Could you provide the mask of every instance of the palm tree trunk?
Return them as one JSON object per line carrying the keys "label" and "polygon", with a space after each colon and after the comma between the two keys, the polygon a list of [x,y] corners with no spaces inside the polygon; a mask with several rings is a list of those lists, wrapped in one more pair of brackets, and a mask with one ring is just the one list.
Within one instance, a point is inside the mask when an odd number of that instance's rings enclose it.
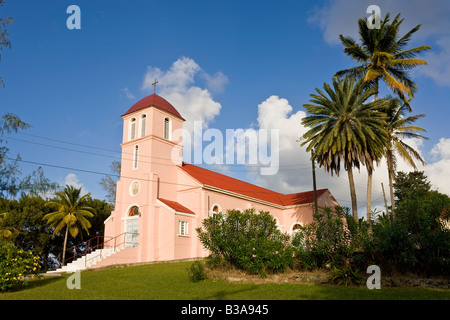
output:
{"label": "palm tree trunk", "polygon": [[66,225],[66,229],[64,241],[63,250],[63,254],[62,261],[61,265],[63,266],[65,262],[65,257],[66,249],[68,234],[68,225]]}
{"label": "palm tree trunk", "polygon": [[[367,190],[367,207],[366,213],[367,217],[367,221],[370,226],[371,220],[371,198],[372,186],[372,182],[373,170],[369,168],[367,163],[366,165],[368,173]],[[374,100],[377,101],[378,99],[379,79],[377,79],[375,84],[376,88]]]}
{"label": "palm tree trunk", "polygon": [[395,218],[395,204],[394,200],[393,183],[393,177],[395,173],[393,172],[389,172],[389,185],[390,189],[391,207],[391,213],[393,218]]}
{"label": "palm tree trunk", "polygon": [[390,192],[391,204],[391,211],[392,217],[395,217],[395,204],[394,200],[393,183],[394,178],[395,174],[394,169],[393,156],[392,151],[388,148],[386,155],[388,170],[388,175]]}
{"label": "palm tree trunk", "polygon": [[352,210],[353,218],[356,220],[354,221],[358,221],[357,205],[356,192],[353,175],[352,168],[353,167],[349,166],[347,171],[349,180],[350,190],[351,200],[352,206]]}
{"label": "palm tree trunk", "polygon": [[367,192],[367,213],[366,211],[367,217],[367,221],[369,224],[370,226],[371,220],[371,201],[372,183],[372,178],[373,174],[372,170],[369,170],[368,168],[368,173]]}

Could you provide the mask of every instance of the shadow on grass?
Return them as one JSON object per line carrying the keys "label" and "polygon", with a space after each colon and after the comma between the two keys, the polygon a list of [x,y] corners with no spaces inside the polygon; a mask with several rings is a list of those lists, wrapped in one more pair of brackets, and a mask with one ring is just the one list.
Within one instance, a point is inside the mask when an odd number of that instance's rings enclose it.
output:
{"label": "shadow on grass", "polygon": [[210,300],[228,300],[233,299],[233,296],[238,293],[252,291],[258,288],[257,287],[256,285],[250,286],[252,287],[236,290],[221,290],[213,294],[201,299]]}
{"label": "shadow on grass", "polygon": [[53,277],[40,277],[42,278],[28,280],[24,283],[15,285],[11,290],[7,291],[7,293],[11,293],[24,291],[27,290],[36,288],[43,287],[52,283],[60,281],[66,281],[66,278],[61,276],[55,277],[57,276]]}

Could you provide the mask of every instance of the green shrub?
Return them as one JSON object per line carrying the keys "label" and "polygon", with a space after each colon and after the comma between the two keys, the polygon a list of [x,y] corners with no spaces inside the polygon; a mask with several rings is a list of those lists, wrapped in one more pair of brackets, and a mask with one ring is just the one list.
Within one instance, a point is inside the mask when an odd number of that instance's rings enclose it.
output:
{"label": "green shrub", "polygon": [[0,241],[0,291],[6,291],[18,284],[26,284],[25,278],[37,276],[40,268],[40,259],[38,256],[34,256],[31,251],[26,251],[16,248],[12,243]]}
{"label": "green shrub", "polygon": [[198,282],[207,279],[207,275],[205,270],[204,265],[201,261],[195,261],[188,269],[188,277],[194,282]]}
{"label": "green shrub", "polygon": [[332,266],[330,270],[331,276],[331,281],[336,284],[348,286],[349,285],[356,285],[360,284],[362,279],[360,275],[358,270],[354,270],[351,265],[345,265],[347,266],[340,267]]}
{"label": "green shrub", "polygon": [[304,269],[320,268],[329,263],[336,265],[342,265],[348,261],[354,251],[357,244],[355,235],[357,226],[353,226],[355,229],[348,227],[347,218],[348,212],[339,206],[333,209],[329,208],[324,208],[314,215],[314,219],[312,223],[297,230],[293,237],[292,243],[295,249],[295,255],[298,261],[299,266]]}
{"label": "green shrub", "polygon": [[244,212],[234,211],[230,211],[225,215],[220,213],[203,221],[202,228],[197,228],[199,238],[204,247],[210,250],[213,255],[222,257],[226,261],[231,264],[252,274],[259,274],[264,277],[269,273],[276,273],[283,272],[294,263],[293,253],[293,249],[290,243],[290,237],[284,234],[278,229],[269,212],[261,212],[257,215],[252,208]]}

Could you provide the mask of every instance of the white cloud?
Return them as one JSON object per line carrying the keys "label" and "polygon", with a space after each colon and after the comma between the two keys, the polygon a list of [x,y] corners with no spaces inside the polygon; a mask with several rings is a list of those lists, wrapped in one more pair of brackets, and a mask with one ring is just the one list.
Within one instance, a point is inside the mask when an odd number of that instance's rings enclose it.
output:
{"label": "white cloud", "polygon": [[229,82],[228,77],[221,72],[220,71],[218,72],[212,76],[204,72],[200,75],[205,79],[208,89],[210,90],[214,93],[221,93],[224,91],[225,87],[228,83]]}
{"label": "white cloud", "polygon": [[79,179],[75,174],[71,173],[65,177],[65,180],[64,185],[67,185],[72,186],[76,188],[81,188],[81,196],[85,195],[85,194],[89,193],[89,192],[79,180]]}
{"label": "white cloud", "polygon": [[309,154],[306,152],[304,147],[300,147],[300,142],[297,142],[306,129],[301,126],[301,120],[306,114],[302,111],[293,112],[293,108],[286,99],[273,95],[258,105],[258,114],[257,123],[259,129],[279,129],[279,164],[280,168],[277,174],[273,176],[252,175],[256,183],[276,191],[284,193],[291,193],[309,190],[311,189],[311,176]]}
{"label": "white cloud", "polygon": [[[203,121],[205,129],[221,111],[221,104],[214,100],[210,91],[212,89],[214,92],[223,91],[224,87],[228,82],[228,78],[223,74],[219,72],[212,76],[208,75],[192,58],[182,57],[173,63],[167,72],[155,67],[149,67],[144,77],[142,89],[148,92],[153,92],[153,88],[152,84],[156,78],[158,82],[157,89],[157,93],[162,96],[174,106],[186,120],[184,128],[192,132],[194,121]],[[208,89],[202,88],[195,83],[195,76],[205,79]]]}
{"label": "white cloud", "polygon": [[131,100],[135,100],[135,95],[130,91],[128,87],[125,87],[121,89],[121,95],[124,95],[127,99]]}
{"label": "white cloud", "polygon": [[[409,47],[425,45],[431,45],[433,49],[425,53],[423,58],[430,64],[416,69],[417,74],[428,76],[440,85],[450,86],[450,47],[449,43],[450,35],[450,7],[447,0],[431,0],[427,1],[417,0],[404,0],[398,1],[380,0],[376,3],[380,8],[382,17],[389,12],[392,18],[399,13],[404,20],[401,26],[400,35],[402,35],[417,25],[422,24],[421,29],[412,36]],[[350,0],[331,0],[322,6],[318,6],[311,12],[308,20],[311,24],[316,25],[322,30],[324,40],[331,45],[340,45],[339,34],[350,36],[359,41],[357,21],[361,18],[371,16],[365,12],[368,6],[374,4],[371,0],[354,1]]]}
{"label": "white cloud", "polygon": [[432,156],[435,161],[424,168],[425,174],[428,176],[429,180],[432,184],[433,188],[437,189],[441,192],[450,195],[450,181],[449,177],[450,167],[450,138],[441,138],[439,142],[435,145],[431,151]]}

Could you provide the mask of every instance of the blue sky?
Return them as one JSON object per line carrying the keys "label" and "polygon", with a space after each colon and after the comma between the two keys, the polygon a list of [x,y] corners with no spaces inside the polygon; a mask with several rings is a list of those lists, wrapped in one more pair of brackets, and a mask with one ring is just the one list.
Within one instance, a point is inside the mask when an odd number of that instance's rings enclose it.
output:
{"label": "blue sky", "polygon": [[[355,65],[343,52],[336,36],[340,33],[357,37],[357,18],[368,16],[365,9],[371,4],[379,4],[383,17],[386,12],[401,13],[405,20],[403,33],[418,24],[424,24],[409,46],[431,45],[434,49],[422,57],[431,64],[411,73],[419,88],[413,103],[413,113],[427,113],[426,117],[417,124],[426,128],[429,139],[423,143],[412,141],[429,164],[424,168],[435,188],[450,194],[450,185],[446,168],[450,169],[450,136],[448,128],[450,92],[450,4],[446,1],[360,1],[356,4],[352,1],[148,1],[61,1],[8,1],[0,10],[0,17],[14,17],[14,24],[8,26],[12,48],[3,50],[0,65],[0,76],[5,80],[5,88],[0,89],[0,113],[14,112],[33,127],[22,134],[10,137],[26,141],[7,140],[12,154],[20,153],[24,160],[96,172],[110,173],[109,164],[119,156],[122,136],[122,114],[136,102],[154,91],[148,82],[156,76],[160,82],[156,91],[170,101],[188,119],[205,121],[209,127],[221,130],[240,128],[280,128],[280,172],[277,176],[263,177],[233,166],[212,169],[286,193],[310,190],[312,183],[308,156],[295,141],[304,130],[299,121],[305,115],[303,106],[316,87],[330,81],[336,71]],[[74,170],[43,166],[46,176],[60,183],[70,182],[81,185],[95,197],[103,199],[104,193],[98,184],[101,175]],[[345,174],[338,178],[318,172],[319,188],[328,187],[343,205],[349,205],[348,181]],[[81,8],[81,30],[68,30],[66,8],[73,3]],[[381,165],[374,182],[374,199],[382,203],[380,181],[387,185],[387,174]],[[363,170],[357,180],[359,204],[364,205],[365,177]],[[37,166],[22,163],[24,174]]]}

